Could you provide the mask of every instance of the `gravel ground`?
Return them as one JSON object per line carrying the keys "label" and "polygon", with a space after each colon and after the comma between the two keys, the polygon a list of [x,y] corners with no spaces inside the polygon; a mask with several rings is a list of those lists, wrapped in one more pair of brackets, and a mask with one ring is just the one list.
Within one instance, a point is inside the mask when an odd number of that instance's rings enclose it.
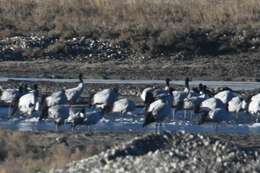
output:
{"label": "gravel ground", "polygon": [[64,169],[54,170],[50,170],[50,173],[73,173],[96,172],[94,173],[103,172],[115,172],[119,173],[128,172],[189,172],[260,172],[259,161],[260,158],[259,153],[259,149],[253,148],[246,148],[236,144],[212,137],[209,137],[205,135],[196,135],[185,133],[179,133],[172,135],[166,133],[161,135],[149,135],[142,137],[136,138],[130,142],[106,151],[92,157],[82,160],[73,162],[67,165]]}
{"label": "gravel ground", "polygon": [[133,55],[131,51],[124,42],[114,43],[111,41],[105,40],[101,40],[89,39],[85,37],[77,37],[65,40],[58,37],[50,37],[30,34],[26,36],[20,36],[8,37],[0,40],[0,60],[22,60],[45,59],[54,59],[73,60],[93,62],[97,62],[111,60],[123,60],[129,57],[127,55]]}
{"label": "gravel ground", "polygon": [[249,80],[254,81],[260,79],[260,64],[259,51],[252,51],[234,54],[206,55],[193,55],[182,52],[171,54],[157,54],[151,55],[143,53],[138,53],[126,42],[114,42],[113,40],[91,39],[84,37],[77,37],[63,40],[57,37],[49,37],[30,34],[26,36],[17,36],[0,39],[0,71],[1,75],[14,76],[35,76],[50,77],[54,76],[59,77],[73,77],[77,76],[79,72],[84,73],[91,78],[106,78],[129,79],[164,79],[167,77],[174,79],[183,79],[187,76],[197,79],[212,80]]}

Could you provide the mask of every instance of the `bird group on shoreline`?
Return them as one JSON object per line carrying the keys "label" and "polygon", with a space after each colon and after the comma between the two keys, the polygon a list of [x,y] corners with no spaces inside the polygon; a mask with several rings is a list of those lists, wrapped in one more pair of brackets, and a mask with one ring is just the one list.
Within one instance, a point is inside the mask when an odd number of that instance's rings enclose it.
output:
{"label": "bird group on shoreline", "polygon": [[[260,93],[253,95],[245,96],[227,87],[219,88],[216,90],[210,89],[205,85],[201,83],[196,87],[191,88],[189,84],[190,78],[185,78],[185,86],[183,90],[177,90],[171,86],[171,81],[168,77],[165,81],[165,87],[158,87],[152,86],[144,89],[140,95],[142,101],[144,106],[144,118],[143,127],[156,122],[156,131],[159,131],[163,122],[170,119],[177,120],[176,116],[179,111],[184,111],[184,120],[190,120],[195,117],[198,123],[229,121],[233,118],[239,119],[239,112],[245,112],[258,123],[260,116]],[[20,85],[17,89],[4,89],[0,86],[0,100],[9,105],[8,115],[12,117],[18,114],[33,116],[36,114],[41,122],[46,119],[51,119],[55,123],[57,128],[65,123],[70,124],[73,129],[81,125],[89,126],[97,124],[105,115],[111,112],[118,112],[123,116],[134,111],[137,108],[135,102],[127,98],[119,98],[120,94],[118,88],[110,88],[99,91],[93,95],[90,107],[95,111],[88,112],[85,108],[80,109],[74,109],[73,106],[78,104],[85,86],[83,79],[83,75],[79,73],[79,82],[77,86],[69,89],[63,88],[59,91],[53,93],[49,95],[40,93],[37,83],[30,88],[25,84]]]}

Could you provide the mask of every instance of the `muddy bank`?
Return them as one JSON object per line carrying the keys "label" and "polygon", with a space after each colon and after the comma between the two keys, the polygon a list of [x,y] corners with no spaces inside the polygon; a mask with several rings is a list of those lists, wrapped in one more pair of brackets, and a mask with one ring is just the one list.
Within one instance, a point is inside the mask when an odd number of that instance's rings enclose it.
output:
{"label": "muddy bank", "polygon": [[147,60],[145,59],[139,62],[131,61],[127,60],[123,61],[108,61],[101,63],[92,63],[73,61],[45,60],[39,61],[40,60],[28,61],[2,61],[0,64],[0,74],[3,76],[18,76],[22,77],[26,76],[63,78],[76,77],[80,72],[83,73],[86,78],[109,79],[164,79],[169,76],[172,79],[183,79],[187,76],[189,76],[193,79],[208,80],[224,80],[255,81],[260,79],[260,60],[258,52],[251,54],[244,54],[216,57],[212,59],[205,57],[199,57],[194,60],[182,60],[162,59],[158,58]]}
{"label": "muddy bank", "polygon": [[[258,47],[258,42],[250,42],[254,37],[250,35],[236,36],[245,38],[238,45],[239,51],[223,52],[224,48],[228,41],[220,39],[224,34],[211,35],[205,31],[196,32],[194,31],[178,39],[177,43],[167,48],[159,46],[157,51],[153,49],[151,50],[141,51],[137,49],[138,45],[131,45],[128,40],[121,41],[110,39],[94,39],[84,36],[80,37],[62,38],[58,36],[49,36],[28,34],[0,39],[0,74],[11,76],[26,76],[65,77],[74,77],[80,72],[91,78],[141,79],[163,79],[167,77],[174,79],[183,79],[186,75],[195,79],[214,80],[260,80],[260,67],[259,49],[249,50],[252,47]],[[225,37],[232,36],[227,33]],[[209,51],[212,53],[200,53]],[[234,40],[230,37],[228,40]]]}

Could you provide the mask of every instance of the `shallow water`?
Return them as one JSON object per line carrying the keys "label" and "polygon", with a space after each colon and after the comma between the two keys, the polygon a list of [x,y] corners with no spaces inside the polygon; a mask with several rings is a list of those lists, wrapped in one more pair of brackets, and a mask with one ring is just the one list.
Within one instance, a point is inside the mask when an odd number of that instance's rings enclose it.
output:
{"label": "shallow water", "polygon": [[[222,133],[260,133],[260,125],[256,124],[247,124],[239,125],[238,123],[234,124],[229,124],[225,123],[219,124],[209,124],[197,125],[196,121],[196,117],[192,119],[186,120],[184,122],[184,112],[178,112],[175,116],[174,122],[171,118],[167,121],[169,122],[164,123],[162,129],[169,131],[179,131],[181,130],[193,132]],[[134,115],[122,116],[119,114],[110,114],[105,116],[105,118],[96,125],[90,128],[93,131],[98,132],[146,132],[155,131],[155,124],[142,128],[143,118],[143,108],[139,108],[132,114]],[[19,116],[21,117],[9,118],[8,115],[8,107],[0,107],[0,128],[6,128],[15,130],[26,131],[37,131],[42,130],[51,131],[55,131],[55,127],[54,123],[50,121],[38,122],[38,118]],[[260,82],[247,82],[213,81],[191,81],[190,85],[198,85],[199,83],[203,83],[213,88],[227,86],[235,90],[250,90],[260,88]],[[165,80],[115,80],[93,79],[85,79],[84,83],[111,84],[163,84]],[[36,81],[61,82],[77,82],[79,79],[59,79],[37,78],[12,78],[0,77],[0,81],[8,82],[8,80],[31,81]],[[60,127],[59,131],[63,132],[67,131],[71,131],[71,127],[69,125],[65,125]],[[89,128],[85,126],[83,126],[78,129],[79,132],[86,132]],[[182,85],[185,81],[172,81],[172,83],[178,85]],[[241,117],[245,117],[243,114]]]}
{"label": "shallow water", "polygon": [[[191,81],[190,83],[191,87],[192,85],[196,85],[196,86],[200,83],[202,83],[206,85],[211,88],[223,87],[227,86],[235,90],[248,90],[259,89],[260,87],[260,82],[253,82],[233,81],[201,81],[197,80],[199,81]],[[84,83],[89,84],[133,84],[137,85],[142,84],[150,84],[148,85],[157,84],[163,84],[166,82],[163,80],[130,80],[110,79],[84,79]],[[66,83],[76,82],[79,80],[77,79],[60,79],[40,78],[30,78],[4,77],[0,77],[0,82],[6,82],[9,80],[28,81],[32,81],[37,82],[37,81],[41,82],[45,81],[46,82]],[[183,85],[185,81],[179,80],[172,80],[171,83],[177,85]]]}
{"label": "shallow water", "polygon": [[[196,133],[210,133],[217,134],[222,133],[253,134],[260,134],[260,123],[249,124],[227,123],[211,123],[200,125],[197,124],[194,116],[190,113],[186,114],[189,120],[184,120],[184,112],[178,112],[175,116],[175,122],[171,118],[165,123],[163,123],[161,130],[164,130],[172,132],[180,131],[184,131]],[[85,126],[81,126],[77,129],[77,132],[103,132],[107,133],[114,132],[125,132],[142,133],[151,132],[155,131],[156,126],[153,124],[146,127],[145,128],[142,126],[144,117],[143,116],[143,108],[139,108],[132,114],[122,116],[121,114],[117,113],[113,113],[105,116],[99,123],[95,125],[90,127]],[[0,107],[0,128],[16,130],[21,131],[56,131],[55,125],[51,120],[43,121],[39,122],[37,117],[30,117],[18,116],[10,118],[8,116],[8,107]],[[59,132],[68,132],[72,131],[70,125],[66,124],[58,129]]]}

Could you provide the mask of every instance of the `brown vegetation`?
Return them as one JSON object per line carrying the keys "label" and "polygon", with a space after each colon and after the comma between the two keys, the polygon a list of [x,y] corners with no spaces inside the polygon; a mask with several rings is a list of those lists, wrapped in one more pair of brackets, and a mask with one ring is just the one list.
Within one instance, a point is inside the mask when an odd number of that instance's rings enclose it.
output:
{"label": "brown vegetation", "polygon": [[129,136],[123,134],[119,137],[116,135],[100,135],[86,136],[83,134],[59,134],[51,133],[43,132],[45,133],[22,132],[15,132],[3,130],[0,130],[0,173],[16,173],[45,172],[52,168],[61,168],[69,162],[73,160],[77,160],[91,156],[107,149],[123,141],[129,137]]}
{"label": "brown vegetation", "polygon": [[[237,49],[242,50],[255,49],[260,44],[258,38],[259,34],[260,5],[260,1],[256,0],[54,0],[0,0],[0,37],[33,32],[65,37],[79,36],[82,35],[92,38],[104,38],[116,40],[126,40],[136,49],[142,52],[162,52],[166,53],[170,50],[174,49],[178,51],[189,49],[194,45],[198,47],[198,52],[212,48],[214,52],[217,49],[232,51]],[[246,43],[240,43],[242,39],[246,39]],[[226,42],[226,45],[221,44],[218,42]],[[180,40],[184,41],[181,45]]]}

